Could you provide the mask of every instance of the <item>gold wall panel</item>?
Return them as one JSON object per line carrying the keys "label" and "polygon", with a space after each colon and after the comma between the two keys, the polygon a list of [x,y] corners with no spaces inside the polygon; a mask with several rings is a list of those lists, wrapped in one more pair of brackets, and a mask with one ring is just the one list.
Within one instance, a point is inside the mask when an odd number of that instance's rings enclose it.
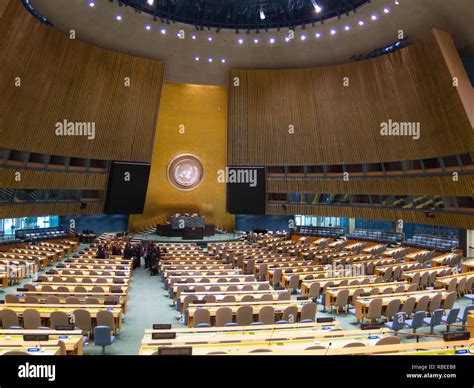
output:
{"label": "gold wall panel", "polygon": [[[175,213],[194,212],[204,215],[207,223],[212,223],[231,231],[234,226],[234,216],[226,213],[226,184],[218,182],[218,170],[226,168],[226,145],[227,93],[225,87],[193,85],[165,82],[163,86],[152,160],[151,170],[145,206],[143,215],[130,216],[129,227],[131,231],[154,226],[158,222],[168,221],[170,216]],[[172,186],[167,177],[167,170],[169,162],[178,155],[187,153],[192,154],[199,158],[204,167],[204,179],[198,187],[190,191],[181,191]]]}

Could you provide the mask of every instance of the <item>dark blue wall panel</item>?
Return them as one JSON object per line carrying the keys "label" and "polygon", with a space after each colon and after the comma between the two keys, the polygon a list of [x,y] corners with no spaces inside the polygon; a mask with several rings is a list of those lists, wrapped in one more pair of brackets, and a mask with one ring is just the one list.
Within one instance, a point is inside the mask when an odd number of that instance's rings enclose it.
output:
{"label": "dark blue wall panel", "polygon": [[67,230],[70,226],[70,220],[74,218],[76,227],[75,230],[79,233],[85,229],[95,231],[98,235],[105,232],[124,231],[128,231],[128,215],[112,215],[98,214],[96,215],[68,216],[60,217],[60,225]]}
{"label": "dark blue wall panel", "polygon": [[274,231],[277,230],[289,230],[289,221],[295,218],[291,216],[281,216],[259,215],[247,215],[238,214],[236,217],[236,230],[249,231],[255,229],[265,229]]}

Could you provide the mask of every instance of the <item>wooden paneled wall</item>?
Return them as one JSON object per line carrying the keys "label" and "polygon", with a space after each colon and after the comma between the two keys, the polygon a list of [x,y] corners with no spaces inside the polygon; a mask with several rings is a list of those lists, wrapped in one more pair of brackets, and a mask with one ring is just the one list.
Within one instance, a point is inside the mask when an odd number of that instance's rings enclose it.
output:
{"label": "wooden paneled wall", "polygon": [[[109,51],[72,39],[48,26],[42,24],[29,14],[19,1],[10,1],[0,20],[0,147],[48,154],[99,159],[150,162],[152,152],[165,64],[158,61],[135,57]],[[55,124],[62,121],[95,123],[96,138],[90,141],[84,136],[56,136]]]}
{"label": "wooden paneled wall", "polygon": [[[456,75],[461,86],[453,87],[453,75],[446,61],[447,47],[454,45],[448,34],[438,31],[432,31],[423,39],[397,52],[364,61],[334,66],[304,69],[264,70],[252,70],[234,69],[229,71],[228,87],[229,101],[228,130],[228,163],[234,165],[301,165],[350,164],[409,160],[466,153],[474,151],[473,127],[458,90],[472,90],[467,73],[458,67]],[[380,124],[390,120],[397,122],[419,122],[421,137],[417,140],[407,136],[380,136]],[[439,41],[439,36],[443,36],[443,51]]]}
{"label": "wooden paneled wall", "polygon": [[342,194],[346,193],[357,194],[405,195],[430,195],[453,196],[472,196],[474,191],[474,175],[459,175],[458,180],[454,182],[452,176],[415,178],[351,179],[345,182],[342,178],[338,179],[267,179],[267,192],[272,193],[318,193],[322,194],[327,193]]}
{"label": "wooden paneled wall", "polygon": [[342,207],[338,206],[311,206],[295,204],[290,205],[274,204],[267,204],[266,213],[274,215],[289,215],[300,214],[320,216],[340,217],[381,220],[402,220],[407,223],[414,223],[446,226],[464,229],[474,229],[474,217],[468,215],[462,214],[442,213],[436,212],[435,218],[427,218],[423,212],[410,210],[401,210],[376,208],[354,207],[346,206]]}
{"label": "wooden paneled wall", "polygon": [[[54,172],[16,169],[10,168],[0,168],[0,180],[2,188],[15,189],[55,189],[78,190],[106,190],[108,178],[107,174],[75,173]],[[21,175],[16,175],[18,173]]]}
{"label": "wooden paneled wall", "polygon": [[58,215],[81,215],[102,213],[104,204],[102,200],[101,202],[86,202],[86,209],[81,209],[79,203],[58,203],[35,205],[37,204],[16,204],[6,205],[0,204],[0,218],[7,218],[30,217],[35,216]]}

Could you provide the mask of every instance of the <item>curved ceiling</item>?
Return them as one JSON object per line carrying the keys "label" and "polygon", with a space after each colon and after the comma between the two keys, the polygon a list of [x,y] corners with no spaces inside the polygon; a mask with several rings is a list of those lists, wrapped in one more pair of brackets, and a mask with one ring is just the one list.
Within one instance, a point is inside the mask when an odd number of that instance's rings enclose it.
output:
{"label": "curved ceiling", "polygon": [[333,18],[317,24],[294,29],[294,39],[287,39],[291,32],[286,28],[278,30],[243,31],[238,34],[233,30],[223,29],[218,32],[214,28],[199,30],[189,24],[155,21],[151,15],[144,12],[138,13],[131,7],[120,7],[117,1],[95,0],[68,0],[66,8],[63,0],[29,0],[33,7],[59,30],[67,34],[74,29],[77,38],[98,46],[138,56],[167,61],[165,79],[178,82],[219,85],[226,83],[228,68],[289,68],[331,65],[349,62],[352,55],[371,52],[375,48],[386,46],[397,40],[401,31],[413,41],[426,33],[432,28],[437,28],[451,33],[459,50],[468,55],[474,55],[474,8],[472,0],[375,0],[340,18]]}
{"label": "curved ceiling", "polygon": [[218,0],[120,0],[124,5],[134,7],[137,11],[149,13],[162,21],[180,22],[190,24],[201,30],[205,27],[239,29],[262,29],[292,27],[320,22],[333,17],[338,17],[344,14],[348,14],[370,0]]}

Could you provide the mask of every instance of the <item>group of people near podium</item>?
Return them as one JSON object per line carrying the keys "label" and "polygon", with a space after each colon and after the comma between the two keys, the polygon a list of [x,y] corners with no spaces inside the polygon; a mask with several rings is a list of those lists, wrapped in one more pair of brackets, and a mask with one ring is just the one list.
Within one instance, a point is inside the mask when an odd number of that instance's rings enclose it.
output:
{"label": "group of people near podium", "polygon": [[144,258],[145,269],[149,268],[151,276],[155,276],[158,272],[157,268],[161,257],[161,252],[159,247],[151,242],[146,245],[145,249],[141,244],[133,244],[127,243],[123,250],[116,244],[112,243],[105,245],[99,245],[95,257],[101,259],[106,259],[110,257],[110,255],[117,256],[122,255],[125,260],[132,260],[133,264],[131,269],[139,268],[141,265],[141,259]]}

